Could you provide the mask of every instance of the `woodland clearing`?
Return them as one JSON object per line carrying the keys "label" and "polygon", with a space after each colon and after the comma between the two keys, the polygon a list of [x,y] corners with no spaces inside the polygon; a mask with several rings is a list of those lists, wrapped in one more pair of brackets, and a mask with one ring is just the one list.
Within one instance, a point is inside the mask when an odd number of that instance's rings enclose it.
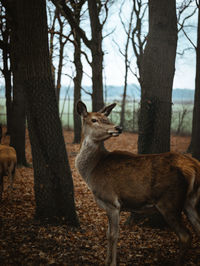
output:
{"label": "woodland clearing", "polygon": [[[96,204],[91,193],[82,179],[78,174],[75,168],[74,163],[75,157],[79,149],[79,145],[73,143],[73,132],[64,130],[64,136],[74,183],[76,208],[80,223],[80,228],[72,229],[65,225],[42,225],[38,222],[34,220],[34,210],[35,206],[34,195],[34,188],[33,169],[23,167],[17,169],[16,178],[14,182],[15,189],[11,196],[8,187],[8,181],[5,177],[5,187],[2,201],[0,203],[0,265],[4,266],[11,265],[64,265],[68,266],[75,265],[104,265],[107,241],[106,239],[107,221],[105,213]],[[179,250],[177,238],[170,228],[162,229],[158,229],[147,227],[137,224],[127,227],[124,224],[130,213],[122,213],[120,223],[120,234],[118,242],[118,265],[173,265]],[[137,153],[137,134],[124,133],[117,138],[114,138],[107,141],[105,146],[110,150],[126,150]],[[185,265],[200,265],[200,243],[189,224],[187,225],[192,233],[192,245],[188,252],[185,261]],[[181,152],[185,152],[190,142],[190,137],[171,136],[171,150]],[[26,150],[28,163],[32,163],[31,150],[28,135],[26,137]],[[7,143],[8,139],[4,138],[2,143]],[[187,223],[186,218],[183,222]]]}

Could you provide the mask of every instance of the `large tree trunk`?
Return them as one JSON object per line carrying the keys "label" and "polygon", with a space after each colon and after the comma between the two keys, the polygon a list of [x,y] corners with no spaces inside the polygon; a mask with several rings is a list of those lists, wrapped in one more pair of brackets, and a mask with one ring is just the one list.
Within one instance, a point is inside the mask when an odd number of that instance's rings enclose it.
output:
{"label": "large tree trunk", "polygon": [[139,153],[162,153],[170,150],[170,133],[171,115],[172,93],[172,88],[175,69],[175,62],[177,42],[177,30],[176,7],[175,0],[164,1],[156,0],[149,0],[149,32],[147,42],[142,60],[141,71],[141,107],[139,121],[139,130],[138,149]]}
{"label": "large tree trunk", "polygon": [[194,105],[193,114],[193,120],[192,133],[191,146],[192,156],[199,160],[200,160],[200,73],[199,75],[200,71],[200,9],[198,6],[198,24],[197,39],[196,58],[196,70],[195,89]]}
{"label": "large tree trunk", "polygon": [[75,210],[73,187],[73,183],[67,155],[63,138],[61,125],[51,71],[49,56],[48,45],[46,6],[45,0],[39,0],[36,5],[34,0],[17,0],[17,11],[20,15],[18,20],[20,31],[21,48],[20,52],[23,62],[22,66],[24,75],[24,88],[27,105],[27,117],[32,151],[34,171],[34,185],[36,204],[36,217],[43,220],[66,222],[75,225],[79,224]]}
{"label": "large tree trunk", "polygon": [[[160,153],[170,151],[170,135],[171,113],[172,89],[175,66],[175,61],[177,41],[177,30],[176,7],[175,0],[164,1],[156,0],[149,0],[149,32],[144,54],[141,58],[141,73],[141,105],[139,123],[138,152],[143,154],[152,153]],[[142,215],[132,213],[126,223],[132,223],[135,219],[137,220],[144,219],[144,215],[149,221],[148,225],[161,227],[163,224],[163,218],[158,212],[150,216],[146,214]]]}
{"label": "large tree trunk", "polygon": [[11,35],[10,44],[11,42],[11,52],[10,56],[11,60],[11,67],[13,74],[13,93],[12,116],[12,122],[11,135],[10,144],[15,148],[17,155],[17,161],[19,165],[27,165],[25,153],[25,136],[26,124],[25,103],[23,87],[23,80],[22,59],[19,53],[20,47],[19,26],[17,22],[18,20],[18,15],[16,12],[16,7],[17,1],[10,1],[11,5],[12,14]]}
{"label": "large tree trunk", "polygon": [[90,18],[91,28],[92,40],[91,44],[92,62],[91,67],[92,65],[92,84],[93,88],[92,97],[92,110],[94,111],[98,111],[102,108],[104,104],[103,97],[103,80],[102,75],[103,65],[103,61],[102,40],[102,26],[100,23],[99,18],[99,14],[96,0],[88,0],[88,5]]}

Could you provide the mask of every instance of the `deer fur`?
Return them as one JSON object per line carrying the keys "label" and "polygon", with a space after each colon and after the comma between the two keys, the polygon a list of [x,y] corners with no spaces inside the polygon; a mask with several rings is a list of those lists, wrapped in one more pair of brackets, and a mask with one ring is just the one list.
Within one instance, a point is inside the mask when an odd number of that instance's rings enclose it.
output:
{"label": "deer fur", "polygon": [[10,183],[10,187],[12,191],[13,188],[13,183],[14,179],[17,160],[16,152],[14,148],[10,146],[0,144],[0,200],[2,199],[3,187],[3,178],[4,176],[8,176]]}
{"label": "deer fur", "polygon": [[103,142],[111,137],[116,137],[122,132],[121,128],[112,124],[107,117],[115,106],[115,104],[110,105],[97,112],[88,112],[84,103],[80,101],[77,104],[77,111],[82,118],[82,138],[79,152],[76,158],[75,165],[81,175],[91,190],[98,205],[106,211],[108,218],[108,230],[107,234],[108,242],[106,265],[116,266],[116,253],[119,225],[120,211],[135,211],[151,207],[156,208],[163,216],[166,221],[176,233],[179,239],[180,245],[180,252],[177,265],[183,265],[183,260],[185,252],[190,245],[191,239],[190,233],[182,223],[181,211],[184,211],[199,237],[200,235],[200,217],[197,208],[200,198],[200,163],[196,160],[189,156],[173,152],[169,152],[161,154],[142,155],[138,155],[122,151],[116,151],[110,152],[105,149]]}

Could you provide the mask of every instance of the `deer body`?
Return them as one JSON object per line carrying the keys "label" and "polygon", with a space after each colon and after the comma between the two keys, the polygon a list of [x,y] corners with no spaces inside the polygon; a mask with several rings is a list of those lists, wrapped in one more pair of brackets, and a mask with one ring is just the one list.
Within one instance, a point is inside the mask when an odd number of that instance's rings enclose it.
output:
{"label": "deer body", "polygon": [[3,178],[4,176],[8,176],[10,183],[10,188],[13,189],[13,182],[15,174],[16,165],[17,163],[17,159],[16,152],[14,148],[10,146],[0,144],[0,199],[1,201],[3,190]]}
{"label": "deer body", "polygon": [[169,153],[148,155],[137,155],[127,152],[118,151],[110,152],[104,148],[103,141],[113,136],[117,136],[121,133],[121,129],[110,123],[107,117],[115,105],[111,105],[96,113],[88,113],[85,105],[80,101],[77,106],[77,111],[82,117],[82,139],[80,151],[76,158],[76,166],[79,172],[86,182],[93,193],[97,204],[105,210],[107,214],[109,222],[107,237],[108,237],[108,248],[106,261],[106,265],[116,265],[116,250],[119,227],[119,221],[120,211],[126,210],[135,211],[149,207],[154,207],[162,214],[166,221],[176,233],[179,238],[180,244],[180,254],[178,262],[181,266],[183,262],[183,256],[190,243],[190,235],[187,229],[182,225],[181,218],[181,212],[184,210],[194,228],[200,237],[200,219],[199,214],[196,208],[200,198],[200,164],[194,159],[188,156],[170,152]]}

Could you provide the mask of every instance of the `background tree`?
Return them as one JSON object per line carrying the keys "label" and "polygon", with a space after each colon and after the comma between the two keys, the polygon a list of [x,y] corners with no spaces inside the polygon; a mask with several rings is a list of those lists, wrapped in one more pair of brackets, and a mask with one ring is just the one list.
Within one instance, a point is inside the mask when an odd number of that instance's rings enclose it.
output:
{"label": "background tree", "polygon": [[200,5],[199,1],[196,1],[196,2],[198,9],[198,18],[197,37],[196,56],[196,69],[195,88],[194,106],[193,113],[192,133],[191,146],[192,156],[200,160],[200,143],[199,139],[200,135],[200,74],[199,76],[200,70]]}
{"label": "background tree", "polygon": [[[108,8],[107,6],[109,1],[87,0],[90,20],[91,32],[91,39],[88,38],[84,30],[79,26],[74,18],[74,15],[71,9],[64,0],[52,0],[53,3],[59,8],[61,12],[66,18],[71,26],[72,30],[76,29],[76,32],[82,40],[86,46],[91,51],[92,61],[90,64],[92,69],[92,111],[96,111],[102,108],[104,104],[103,97],[103,80],[102,76],[103,66],[103,58],[102,41],[103,39],[102,34],[102,30],[107,18],[108,12]],[[105,10],[105,17],[100,22],[100,16],[103,9]]]}
{"label": "background tree", "polygon": [[39,0],[38,4],[40,8],[36,5],[34,0],[27,1],[25,0],[16,0],[16,8],[17,20],[20,44],[18,54],[22,60],[21,65],[23,73],[23,88],[27,105],[27,115],[28,125],[32,150],[35,185],[34,185],[36,204],[36,217],[42,220],[66,222],[75,225],[79,224],[75,210],[73,190],[73,184],[66,151],[61,126],[51,70],[51,66],[49,58],[46,6],[46,0]]}
{"label": "background tree", "polygon": [[9,20],[7,14],[6,16],[6,11],[3,5],[0,3],[1,16],[0,17],[0,33],[1,37],[0,42],[0,48],[2,51],[2,61],[3,61],[1,70],[4,77],[5,83],[5,88],[6,108],[6,113],[7,127],[7,131],[6,133],[10,135],[11,129],[12,109],[12,96],[11,98],[12,90],[11,74],[10,59],[10,33]]}
{"label": "background tree", "polygon": [[138,149],[139,153],[158,153],[165,152],[170,150],[170,133],[171,115],[172,93],[172,89],[175,67],[175,62],[177,42],[177,29],[176,6],[175,0],[171,0],[164,3],[158,0],[149,0],[149,32],[144,52],[141,63],[141,107],[139,121],[139,128]]}
{"label": "background tree", "polygon": [[[81,120],[79,115],[77,114],[76,109],[76,104],[79,99],[81,99],[81,88],[83,73],[83,67],[81,59],[81,40],[80,36],[77,32],[76,28],[75,27],[73,31],[74,43],[74,62],[75,66],[76,74],[74,78],[74,104],[73,109],[74,129],[74,143],[79,143],[81,139]],[[78,26],[80,25],[82,8],[86,1],[87,0],[80,0],[79,2],[71,1],[70,1],[72,9],[73,7],[74,18]]]}
{"label": "background tree", "polygon": [[[122,101],[120,117],[120,126],[122,127],[124,126],[125,114],[126,97],[127,93],[128,78],[128,74],[130,65],[129,56],[129,46],[131,38],[131,34],[133,19],[134,10],[132,9],[129,20],[127,29],[126,26],[121,14],[122,12],[122,8],[124,4],[124,1],[123,4],[121,6],[119,14],[121,23],[126,34],[126,40],[124,50],[123,52],[119,47],[119,50],[121,54],[124,58],[124,68],[125,72],[124,79],[124,89],[122,97]],[[118,45],[117,42],[116,44]]]}
{"label": "background tree", "polygon": [[9,16],[10,20],[9,19],[11,31],[10,38],[10,55],[11,67],[13,75],[13,91],[12,114],[12,123],[11,130],[10,145],[16,149],[17,156],[17,160],[18,164],[23,165],[27,165],[25,150],[25,138],[26,122],[25,103],[23,87],[23,73],[21,65],[21,58],[19,54],[20,45],[19,36],[19,30],[17,20],[17,15],[15,11],[16,9],[16,0],[11,0],[7,1],[2,1],[6,8],[7,16]]}

